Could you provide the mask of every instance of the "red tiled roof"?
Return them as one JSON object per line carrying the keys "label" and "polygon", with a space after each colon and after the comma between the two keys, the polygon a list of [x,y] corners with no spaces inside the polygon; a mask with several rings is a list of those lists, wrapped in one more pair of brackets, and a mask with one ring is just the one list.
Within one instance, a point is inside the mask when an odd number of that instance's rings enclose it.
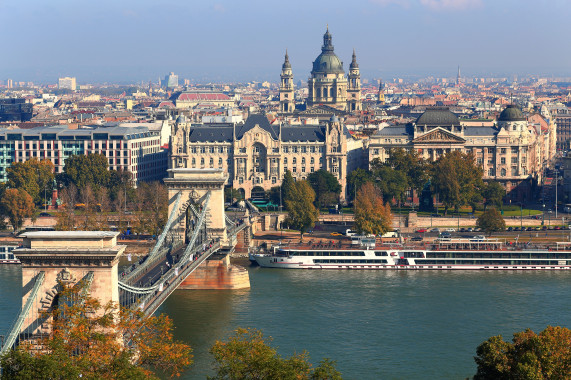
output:
{"label": "red tiled roof", "polygon": [[227,101],[232,100],[228,96],[222,93],[183,93],[179,95],[177,100],[182,101]]}

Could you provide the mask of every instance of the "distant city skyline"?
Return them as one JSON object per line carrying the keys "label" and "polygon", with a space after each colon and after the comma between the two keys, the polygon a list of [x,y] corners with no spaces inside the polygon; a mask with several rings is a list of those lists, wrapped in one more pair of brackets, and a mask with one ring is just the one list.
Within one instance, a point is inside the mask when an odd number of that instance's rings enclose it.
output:
{"label": "distant city skyline", "polygon": [[571,29],[568,17],[571,13],[571,2],[560,0],[546,2],[506,0],[363,0],[349,3],[338,0],[306,2],[295,0],[286,3],[256,0],[241,2],[226,0],[207,2],[168,1],[159,3],[149,0],[115,2],[104,0],[95,3],[64,0],[53,2],[3,0],[0,4],[0,22],[4,36],[0,66],[0,80],[28,81],[57,83],[59,77],[77,77],[78,84],[101,82],[132,83],[151,80],[155,83],[170,72],[195,82],[250,81],[278,81],[284,54],[287,47],[296,83],[309,77],[312,63],[319,53],[326,24],[332,34],[335,51],[348,69],[354,47],[363,79],[421,76],[455,77],[459,64],[464,77],[518,75],[571,76],[571,53],[564,42]]}

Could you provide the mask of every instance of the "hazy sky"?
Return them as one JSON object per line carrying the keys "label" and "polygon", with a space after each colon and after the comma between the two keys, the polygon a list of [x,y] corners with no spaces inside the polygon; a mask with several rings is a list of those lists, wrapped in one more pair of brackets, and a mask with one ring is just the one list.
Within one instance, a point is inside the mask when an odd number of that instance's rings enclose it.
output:
{"label": "hazy sky", "polygon": [[453,76],[459,64],[464,75],[549,74],[571,76],[571,0],[286,0],[282,1],[260,0],[0,0],[0,80],[8,79],[56,82],[59,76],[76,76],[79,82],[130,82],[155,80],[171,71],[197,81],[239,81],[262,80],[278,81],[284,52],[288,48],[295,79],[307,79],[313,61],[319,53],[327,23],[332,34],[335,51],[348,69],[354,47],[363,78],[417,75]]}

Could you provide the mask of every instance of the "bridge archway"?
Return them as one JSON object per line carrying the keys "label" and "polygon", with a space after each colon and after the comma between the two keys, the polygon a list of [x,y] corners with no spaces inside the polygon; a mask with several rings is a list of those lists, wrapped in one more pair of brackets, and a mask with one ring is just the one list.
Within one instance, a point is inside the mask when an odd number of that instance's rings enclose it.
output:
{"label": "bridge archway", "polygon": [[175,224],[172,229],[174,239],[186,240],[188,232],[193,229],[191,224],[194,219],[192,206],[200,204],[204,196],[209,192],[211,193],[206,212],[208,217],[207,220],[206,232],[209,237],[220,238],[222,245],[227,244],[227,234],[224,209],[224,186],[227,180],[227,176],[222,169],[216,169],[174,168],[168,170],[169,177],[164,179],[165,184],[167,185],[169,197],[169,215],[175,206],[175,200],[178,193],[182,193],[182,204],[176,212],[175,220]]}

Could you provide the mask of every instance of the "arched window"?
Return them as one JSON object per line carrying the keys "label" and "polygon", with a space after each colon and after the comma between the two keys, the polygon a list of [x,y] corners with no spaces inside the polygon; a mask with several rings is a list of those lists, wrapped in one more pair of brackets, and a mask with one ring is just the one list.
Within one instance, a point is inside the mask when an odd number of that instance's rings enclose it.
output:
{"label": "arched window", "polygon": [[312,156],[310,159],[310,163],[313,164],[314,164],[314,159]]}
{"label": "arched window", "polygon": [[201,165],[204,165],[204,158],[201,158]]}
{"label": "arched window", "polygon": [[196,162],[195,158],[192,158],[192,164],[193,166],[197,163]]}
{"label": "arched window", "polygon": [[501,176],[504,177],[506,176],[506,170],[507,169],[503,168],[501,170]]}
{"label": "arched window", "polygon": [[302,164],[305,164],[306,162],[304,156],[302,159]]}
{"label": "arched window", "polygon": [[293,161],[294,166],[297,162],[296,158],[294,156]]}
{"label": "arched window", "polygon": [[287,165],[288,161],[287,157],[284,157],[284,163],[283,161],[284,165]]}

